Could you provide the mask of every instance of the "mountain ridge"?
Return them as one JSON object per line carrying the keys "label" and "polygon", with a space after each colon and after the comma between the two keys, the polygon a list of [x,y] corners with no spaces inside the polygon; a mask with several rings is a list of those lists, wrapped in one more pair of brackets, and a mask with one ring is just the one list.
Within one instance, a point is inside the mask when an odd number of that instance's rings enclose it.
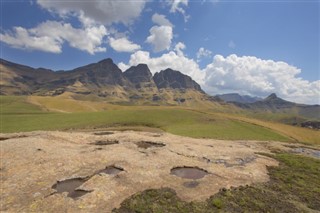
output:
{"label": "mountain ridge", "polygon": [[219,98],[226,102],[230,102],[247,103],[252,103],[262,99],[258,97],[254,97],[247,95],[241,95],[238,93],[229,93],[225,94],[215,95],[216,98]]}
{"label": "mountain ridge", "polygon": [[[207,96],[201,88],[192,78],[177,71],[170,69],[162,70],[153,76],[146,64],[140,64],[131,67],[123,72],[119,68],[110,57],[98,62],[78,67],[74,69],[65,71],[63,70],[57,71],[41,68],[34,68],[10,62],[1,58],[1,69],[3,76],[0,83],[1,86],[0,95],[34,95],[55,96],[67,92],[85,95],[96,95],[104,98],[111,102],[145,102],[160,104],[168,103],[169,104],[181,104],[178,100],[208,99]],[[166,82],[165,86],[158,79],[155,75],[164,77]]]}
{"label": "mountain ridge", "polygon": [[313,105],[301,104],[288,101],[278,97],[275,93],[273,93],[261,100],[252,103],[248,103],[230,102],[231,103],[238,107],[255,112],[264,112],[279,113],[283,113],[302,116],[302,117],[310,119],[315,119],[319,120],[320,118],[320,105],[316,105],[318,104]]}

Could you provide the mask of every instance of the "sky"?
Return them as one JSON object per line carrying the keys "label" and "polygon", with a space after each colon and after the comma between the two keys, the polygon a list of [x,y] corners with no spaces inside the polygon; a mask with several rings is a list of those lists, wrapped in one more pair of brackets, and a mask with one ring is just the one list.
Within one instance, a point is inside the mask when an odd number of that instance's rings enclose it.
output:
{"label": "sky", "polygon": [[299,103],[320,104],[320,0],[274,0],[270,1],[202,0],[168,0],[164,1],[130,0],[107,1],[97,0],[27,0],[23,1],[1,0],[0,56],[4,59],[37,68],[42,67],[54,70],[69,70],[107,58],[112,58],[122,71],[140,63],[146,63],[153,74],[167,68],[172,68],[190,76],[210,95],[235,92],[244,95],[265,97],[274,92],[281,98]]}

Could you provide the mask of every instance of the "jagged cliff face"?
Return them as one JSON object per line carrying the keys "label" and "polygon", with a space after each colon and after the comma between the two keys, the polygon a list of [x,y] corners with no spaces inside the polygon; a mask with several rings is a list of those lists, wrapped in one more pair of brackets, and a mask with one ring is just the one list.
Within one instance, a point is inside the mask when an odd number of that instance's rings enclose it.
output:
{"label": "jagged cliff face", "polygon": [[142,104],[167,104],[172,105],[186,103],[189,101],[207,99],[206,94],[202,91],[200,86],[188,76],[176,71],[169,69],[156,73],[154,77],[146,64],[141,64],[134,66],[123,72],[115,65],[111,59],[107,59],[68,71],[61,71],[55,72],[51,70],[43,69],[36,69],[6,61],[1,59],[1,69],[2,79],[0,83],[2,95],[36,95],[55,96],[68,92],[79,95],[94,95],[111,102],[128,102]]}
{"label": "jagged cliff face", "polygon": [[198,91],[204,93],[201,88],[199,84],[198,84],[188,76],[183,74],[178,71],[173,70],[168,68],[168,69],[162,71],[154,75],[154,80],[158,88],[165,88],[184,89],[193,89]]}
{"label": "jagged cliff face", "polygon": [[134,84],[138,84],[146,82],[149,83],[149,82],[153,82],[153,77],[151,72],[146,64],[138,64],[140,65],[130,67],[130,68],[123,73],[126,78],[132,83]]}

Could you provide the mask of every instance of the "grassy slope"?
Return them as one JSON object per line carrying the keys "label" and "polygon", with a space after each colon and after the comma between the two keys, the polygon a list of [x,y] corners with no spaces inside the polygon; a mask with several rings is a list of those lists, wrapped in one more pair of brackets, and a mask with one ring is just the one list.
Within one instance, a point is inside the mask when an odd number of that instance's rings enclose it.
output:
{"label": "grassy slope", "polygon": [[249,118],[237,115],[230,115],[224,114],[223,116],[227,118],[231,118],[237,120],[265,127],[278,132],[279,133],[287,136],[296,141],[297,141],[305,143],[320,144],[320,131],[303,128],[284,124],[273,122],[264,121],[251,118]]}
{"label": "grassy slope", "polygon": [[288,141],[289,139],[265,128],[239,121],[235,121],[230,119],[226,119],[220,116],[212,115],[207,115],[202,113],[189,111],[188,110],[166,107],[120,107],[119,110],[111,110],[96,112],[70,113],[49,113],[41,112],[39,108],[30,104],[26,103],[24,97],[20,97],[20,103],[33,108],[33,112],[38,112],[38,114],[32,114],[22,111],[29,107],[23,107],[18,114],[8,113],[11,107],[18,102],[11,102],[11,97],[2,97],[2,119],[1,132],[10,132],[40,130],[50,130],[74,128],[112,127],[115,126],[135,126],[140,125],[144,126],[157,127],[169,132],[175,134],[193,137],[202,137],[224,139],[241,139],[264,140],[273,140]]}
{"label": "grassy slope", "polygon": [[31,104],[27,102],[25,97],[17,96],[0,96],[0,109],[1,115],[6,114],[13,114],[11,115],[18,114],[34,114],[34,113],[38,114],[39,113],[43,113],[41,107]]}
{"label": "grassy slope", "polygon": [[179,199],[173,190],[167,188],[157,189],[150,189],[132,196],[124,201],[119,209],[115,209],[114,212],[122,213],[137,212],[214,212],[286,212],[290,213],[299,212],[310,212],[311,209],[320,211],[320,184],[319,180],[320,176],[320,161],[312,158],[290,154],[278,154],[273,157],[280,162],[279,167],[273,167],[269,168],[270,181],[268,183],[236,188],[222,191],[203,202],[185,202]]}
{"label": "grassy slope", "polygon": [[[50,130],[74,128],[109,127],[124,125],[125,126],[135,126],[139,125],[146,126],[157,127],[171,133],[186,136],[225,139],[277,140],[284,141],[297,141],[316,144],[320,144],[320,132],[303,128],[249,118],[239,114],[221,113],[214,112],[207,109],[194,110],[189,108],[162,106],[117,106],[102,102],[96,101],[74,100],[69,95],[60,97],[19,97],[1,96],[1,132],[31,131],[34,130]],[[39,106],[43,107],[45,110],[57,111],[74,112],[72,113],[44,112]],[[222,111],[218,107],[215,111]]]}

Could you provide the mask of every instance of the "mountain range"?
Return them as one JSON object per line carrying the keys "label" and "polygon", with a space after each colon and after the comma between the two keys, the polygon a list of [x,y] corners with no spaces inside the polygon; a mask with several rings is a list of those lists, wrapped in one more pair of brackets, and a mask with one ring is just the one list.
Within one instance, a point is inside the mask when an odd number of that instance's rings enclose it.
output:
{"label": "mountain range", "polygon": [[262,100],[262,98],[249,96],[250,95],[241,95],[237,93],[230,93],[226,94],[217,95],[214,97],[221,99],[226,102],[230,102],[245,103],[254,103],[254,102]]}
{"label": "mountain range", "polygon": [[186,102],[200,102],[204,100],[210,101],[209,96],[201,89],[200,85],[193,80],[188,76],[169,68],[161,71],[157,73],[153,76],[146,64],[141,64],[134,66],[123,72],[113,63],[112,59],[107,59],[71,70],[67,71],[54,71],[42,68],[34,68],[14,63],[1,59],[1,71],[2,77],[0,83],[1,87],[0,92],[1,95],[27,95],[56,96],[66,92],[69,92],[76,95],[95,95],[103,98],[109,102],[114,103],[162,104],[174,105]]}
{"label": "mountain range", "polygon": [[68,93],[74,98],[95,97],[107,102],[116,104],[135,105],[178,105],[195,107],[204,106],[208,108],[217,106],[221,109],[229,107],[238,111],[247,111],[253,113],[278,113],[290,115],[296,119],[286,123],[294,124],[313,121],[320,120],[320,105],[309,105],[293,103],[279,98],[276,94],[272,94],[264,99],[256,97],[242,96],[236,93],[211,96],[205,93],[198,84],[190,77],[170,68],[158,72],[153,75],[146,64],[140,64],[131,67],[123,72],[113,63],[112,59],[108,58],[101,61],[80,67],[67,71],[55,71],[43,68],[34,68],[27,66],[18,64],[1,59],[0,70],[1,70],[0,89],[0,95],[53,96],[57,96]]}
{"label": "mountain range", "polygon": [[259,112],[266,112],[281,113],[294,114],[299,115],[303,117],[315,119],[320,119],[320,106],[318,105],[313,105],[299,104],[287,101],[280,98],[274,93],[273,93],[264,99],[250,103],[230,102],[237,106],[241,108],[253,111]]}

